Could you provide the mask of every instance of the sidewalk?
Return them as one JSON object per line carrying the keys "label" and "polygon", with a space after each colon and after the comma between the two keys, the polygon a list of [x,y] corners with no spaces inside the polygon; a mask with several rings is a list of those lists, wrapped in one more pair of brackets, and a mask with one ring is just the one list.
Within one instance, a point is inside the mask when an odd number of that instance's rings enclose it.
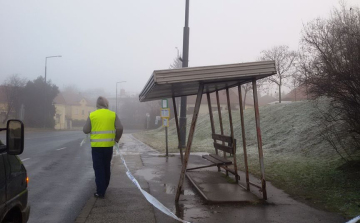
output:
{"label": "sidewalk", "polygon": [[[226,222],[303,222],[345,222],[345,219],[338,215],[317,210],[292,199],[288,195],[272,186],[270,182],[267,182],[268,196],[268,201],[263,203],[237,204],[206,204],[205,202],[190,184],[188,179],[185,179],[183,188],[185,193],[180,196],[179,205],[175,204],[175,194],[180,174],[181,168],[180,157],[176,155],[166,158],[151,148],[134,138],[129,134],[125,134],[121,140],[121,151],[131,172],[139,182],[142,188],[152,195],[179,217],[187,221],[194,222],[205,222],[209,223]],[[148,202],[134,184],[130,181],[126,175],[126,171],[119,156],[114,155],[112,162],[112,176],[110,184],[104,200],[91,197],[76,220],[77,223],[98,223],[124,222],[167,223],[178,222],[159,211]],[[200,156],[192,155],[188,163],[198,165],[205,162]],[[206,169],[209,171],[216,171],[216,167]],[[252,191],[256,195],[260,196],[256,191]]]}

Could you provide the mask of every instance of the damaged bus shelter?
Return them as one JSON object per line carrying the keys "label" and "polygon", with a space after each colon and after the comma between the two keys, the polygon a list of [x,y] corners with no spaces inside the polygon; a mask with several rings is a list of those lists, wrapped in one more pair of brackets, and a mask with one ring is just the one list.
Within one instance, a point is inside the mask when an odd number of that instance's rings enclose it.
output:
{"label": "damaged bus shelter", "polygon": [[[238,174],[236,156],[236,141],[234,134],[230,99],[229,94],[229,88],[237,87],[238,91],[243,149],[246,180],[246,189],[250,191],[250,186],[256,186],[262,193],[263,200],[267,200],[266,183],[264,173],[264,166],[258,101],[257,90],[257,80],[276,74],[275,61],[262,61],[258,62],[241,63],[212,66],[195,67],[178,69],[159,70],[155,70],[139,96],[140,102],[172,98],[175,114],[175,119],[178,137],[179,141],[179,127],[175,99],[177,97],[193,95],[197,95],[191,124],[180,177],[178,184],[175,201],[178,202],[182,189],[186,171],[213,166],[217,166],[219,171],[221,167],[228,173],[234,174],[237,184],[240,177]],[[249,178],[244,120],[241,85],[252,82],[254,103],[255,119],[261,178],[261,186],[249,180]],[[187,169],[192,143],[201,102],[203,94],[207,96],[213,143],[216,154],[210,154],[202,157],[212,163],[209,165]],[[230,131],[230,136],[224,135],[221,110],[219,100],[219,91],[225,90],[227,98],[227,108],[229,117]],[[212,92],[216,93],[217,104],[221,134],[215,133],[214,121],[210,97]]]}

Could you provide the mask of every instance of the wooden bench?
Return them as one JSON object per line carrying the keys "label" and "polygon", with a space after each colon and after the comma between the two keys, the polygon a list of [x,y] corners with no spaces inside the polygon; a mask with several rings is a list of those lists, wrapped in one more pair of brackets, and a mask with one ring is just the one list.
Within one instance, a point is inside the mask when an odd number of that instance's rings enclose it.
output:
{"label": "wooden bench", "polygon": [[[236,140],[229,136],[225,136],[216,134],[212,134],[212,139],[213,137],[214,143],[213,143],[216,153],[214,154],[204,155],[201,157],[211,162],[213,164],[204,166],[191,168],[190,168],[186,170],[191,170],[209,167],[213,166],[217,166],[220,172],[220,168],[226,169],[226,173],[227,177],[229,172],[235,175],[238,180],[240,179],[240,178],[236,171],[234,170],[238,168],[230,168],[232,167],[234,162],[228,159],[227,159],[226,155],[227,153],[231,155],[233,159],[236,159]],[[223,152],[223,156],[220,156],[218,152],[219,150]],[[217,142],[220,141],[220,143]]]}

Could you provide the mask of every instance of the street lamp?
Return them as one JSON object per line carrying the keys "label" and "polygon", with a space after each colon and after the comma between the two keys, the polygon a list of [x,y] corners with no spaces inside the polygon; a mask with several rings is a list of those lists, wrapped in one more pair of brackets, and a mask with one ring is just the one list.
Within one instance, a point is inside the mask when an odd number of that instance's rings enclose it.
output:
{"label": "street lamp", "polygon": [[[44,107],[43,112],[44,112],[43,114],[44,118],[43,123],[44,121],[43,125],[43,128],[45,128],[46,124],[46,118],[48,115],[47,109],[46,106],[47,95],[45,92],[44,97]],[[45,84],[44,86],[46,90],[46,82],[47,66],[47,59],[50,58],[59,57],[63,57],[60,55],[56,55],[58,56],[51,56],[45,57]]]}
{"label": "street lamp", "polygon": [[45,82],[46,84],[46,80],[47,66],[47,59],[50,58],[59,57],[63,57],[60,55],[56,55],[58,56],[49,56],[45,58]]}
{"label": "street lamp", "polygon": [[127,81],[119,81],[121,82],[116,82],[116,109],[115,113],[117,114],[117,102],[118,104],[117,95],[118,95],[117,90],[117,84],[120,83],[124,83]]}

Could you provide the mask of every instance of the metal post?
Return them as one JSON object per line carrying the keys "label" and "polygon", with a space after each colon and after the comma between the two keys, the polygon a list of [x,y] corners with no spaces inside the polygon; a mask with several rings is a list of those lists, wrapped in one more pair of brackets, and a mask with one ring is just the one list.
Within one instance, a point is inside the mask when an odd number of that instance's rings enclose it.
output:
{"label": "metal post", "polygon": [[44,81],[45,79],[44,90],[44,102],[43,117],[43,128],[47,127],[46,126],[46,103],[47,99],[46,88],[46,84],[47,68],[47,56],[45,59],[45,77]]}
{"label": "metal post", "polygon": [[[222,118],[221,109],[219,99],[219,95],[218,91],[216,91],[216,95],[217,103],[218,108],[219,120],[221,135],[224,135],[223,127]],[[226,157],[226,153],[224,151],[223,154],[224,158]],[[224,145],[224,142],[222,142],[222,145]]]}
{"label": "metal post", "polygon": [[177,190],[176,195],[175,201],[178,203],[181,192],[185,174],[187,167],[191,147],[193,138],[195,131],[196,124],[200,107],[200,105],[202,97],[204,85],[200,83],[196,100],[196,102],[193,115],[190,129],[188,137],[187,147],[186,148],[184,160],[180,177]]}
{"label": "metal post", "polygon": [[[215,130],[214,123],[213,114],[211,104],[210,94],[207,91],[207,96],[208,106],[210,119],[211,125],[212,134],[215,134]],[[218,150],[219,149],[215,148],[215,151],[218,156]],[[218,172],[220,172],[220,166],[218,166]],[[214,140],[214,144],[216,142],[215,138]]]}
{"label": "metal post", "polygon": [[236,182],[238,183],[239,177],[237,170],[236,150],[236,146],[234,138],[234,134],[232,118],[231,108],[230,101],[229,93],[229,89],[228,87],[226,88],[227,102],[229,117],[229,121],[230,129],[231,133],[233,154],[234,162],[234,169]]}
{"label": "metal post", "polygon": [[49,115],[47,111],[46,104],[47,98],[46,89],[47,69],[47,60],[48,58],[59,57],[63,57],[60,55],[56,56],[51,56],[45,57],[45,82],[44,89],[45,87],[44,92],[44,104],[43,115],[43,119],[44,123],[43,124],[43,128],[45,128],[46,124],[46,117]]}
{"label": "metal post", "polygon": [[238,88],[239,101],[240,111],[241,124],[242,136],[243,148],[244,156],[244,160],[246,179],[246,187],[248,191],[250,190],[249,177],[248,167],[247,156],[246,142],[245,131],[243,106],[242,98],[241,85],[239,85]]}
{"label": "metal post", "polygon": [[118,90],[117,92],[117,87],[119,83],[124,83],[127,81],[119,81],[121,82],[116,82],[116,106],[115,113],[117,114],[118,109],[117,111],[118,100],[117,98],[118,92],[117,94]]}
{"label": "metal post", "polygon": [[260,123],[259,110],[258,101],[257,90],[256,79],[253,79],[252,83],[253,85],[253,92],[254,102],[255,116],[256,126],[257,138],[258,146],[259,158],[261,174],[262,191],[263,195],[263,199],[266,200],[267,198],[266,185],[264,167],[263,155],[262,144],[261,134]]}
{"label": "metal post", "polygon": [[[185,19],[185,24],[183,36],[183,54],[182,67],[188,67],[189,44],[189,26],[188,28],[189,20],[189,0],[186,0]],[[186,124],[187,120],[186,116],[187,106],[187,98],[188,97],[185,96],[181,97],[180,123],[180,145],[181,147],[185,147],[186,141]]]}
{"label": "metal post", "polygon": [[117,95],[118,95],[117,91],[117,87],[118,81],[116,84],[116,107],[115,112],[117,116],[117,102],[118,104]]}
{"label": "metal post", "polygon": [[183,156],[182,147],[180,145],[180,132],[179,128],[178,117],[176,103],[175,97],[172,97],[173,102],[174,112],[176,127],[178,139],[178,143],[180,151],[181,162],[183,163]]}
{"label": "metal post", "polygon": [[168,157],[168,129],[169,128],[165,127],[165,131],[166,145],[166,157]]}
{"label": "metal post", "polygon": [[[208,106],[210,119],[212,134],[215,134],[215,130],[214,123],[213,114],[211,104],[210,94],[207,91],[207,96]],[[215,147],[216,154],[218,154],[218,151]],[[216,142],[215,138],[214,141],[215,142]]]}
{"label": "metal post", "polygon": [[50,58],[59,57],[63,57],[60,55],[56,55],[58,56],[51,56],[45,57],[45,83],[46,85],[46,81],[47,77],[46,79],[47,75],[47,59]]}
{"label": "metal post", "polygon": [[47,58],[49,57],[46,57],[45,60],[45,85],[46,83],[47,69]]}

